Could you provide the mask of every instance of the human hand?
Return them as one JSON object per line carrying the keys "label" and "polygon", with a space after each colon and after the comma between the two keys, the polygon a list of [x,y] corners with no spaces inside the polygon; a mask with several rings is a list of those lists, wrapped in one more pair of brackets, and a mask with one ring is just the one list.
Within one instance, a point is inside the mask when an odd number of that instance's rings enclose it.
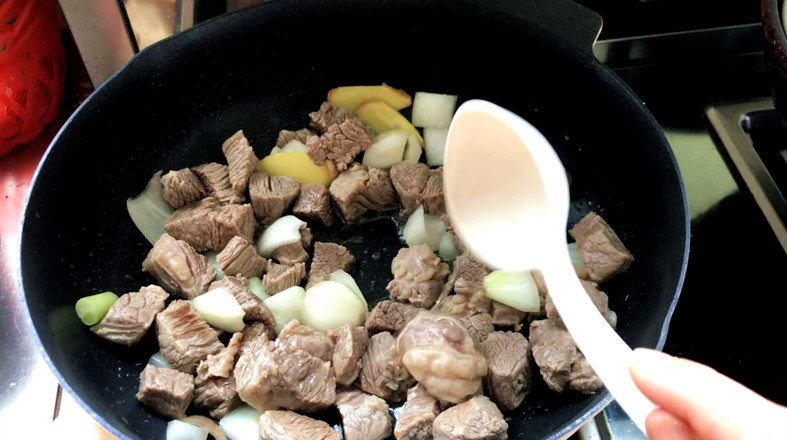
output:
{"label": "human hand", "polygon": [[709,367],[689,360],[675,357],[650,349],[635,349],[630,372],[635,384],[658,408],[650,413],[646,420],[647,436],[652,440],[757,440],[762,439],[787,440],[787,409],[766,399],[740,384]]}

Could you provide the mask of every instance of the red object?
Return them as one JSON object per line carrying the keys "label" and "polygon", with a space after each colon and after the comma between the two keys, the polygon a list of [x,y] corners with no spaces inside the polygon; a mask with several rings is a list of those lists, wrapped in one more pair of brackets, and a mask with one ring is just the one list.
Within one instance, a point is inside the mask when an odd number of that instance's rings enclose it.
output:
{"label": "red object", "polygon": [[54,0],[2,0],[0,4],[0,155],[5,154],[17,145],[31,141],[39,134],[45,125],[58,115],[62,98],[65,69],[64,51],[60,36],[60,22]]}

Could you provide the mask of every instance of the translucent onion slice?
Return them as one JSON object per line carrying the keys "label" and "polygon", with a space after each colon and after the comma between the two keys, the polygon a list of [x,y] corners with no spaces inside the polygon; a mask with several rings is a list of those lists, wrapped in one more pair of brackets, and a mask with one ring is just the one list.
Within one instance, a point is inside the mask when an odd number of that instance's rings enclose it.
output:
{"label": "translucent onion slice", "polygon": [[230,332],[237,332],[243,330],[244,326],[243,320],[245,313],[233,294],[229,292],[226,288],[219,287],[196,297],[192,300],[192,304],[199,314],[211,325],[217,328]]}
{"label": "translucent onion slice", "polygon": [[217,425],[215,421],[205,416],[193,415],[180,419],[180,421],[191,424],[206,430],[214,440],[226,440],[227,438],[223,430]]}
{"label": "translucent onion slice", "polygon": [[171,368],[169,364],[163,356],[160,351],[152,355],[149,359],[148,364],[152,365],[159,368]]}
{"label": "translucent onion slice", "polygon": [[425,213],[423,207],[419,206],[409,217],[403,229],[403,235],[406,243],[411,247],[419,244],[426,243],[435,251],[439,250],[440,245],[443,235],[446,231],[446,227],[439,216]]}
{"label": "translucent onion slice", "polygon": [[276,330],[279,331],[288,323],[294,319],[301,320],[302,311],[304,306],[305,290],[299,286],[294,286],[275,294],[264,300],[265,304],[274,316],[276,320]]}
{"label": "translucent onion slice", "polygon": [[573,265],[581,268],[585,267],[578,253],[577,245],[575,242],[567,245],[568,247],[570,258]]}
{"label": "translucent onion slice", "polygon": [[366,309],[368,309],[368,304],[362,292],[353,277],[343,270],[337,270],[331,273],[329,280],[339,282],[347,287],[356,294],[358,298]]}
{"label": "translucent onion slice", "polygon": [[297,139],[293,139],[286,144],[281,148],[281,153],[307,153],[307,146],[303,143]]}
{"label": "translucent onion slice", "polygon": [[453,261],[459,256],[459,251],[456,245],[454,237],[450,232],[446,231],[442,236],[439,245],[438,254],[443,260],[448,261]]}
{"label": "translucent onion slice", "polygon": [[447,140],[448,129],[430,128],[423,128],[423,134],[425,146],[426,160],[427,164],[431,166],[438,166],[443,165],[444,159],[444,153]]}
{"label": "translucent onion slice", "polygon": [[457,95],[452,95],[424,92],[418,91],[415,95],[413,102],[412,115],[412,122],[415,127],[423,127],[447,129],[450,124],[454,114],[457,102]]}
{"label": "translucent onion slice", "polygon": [[406,145],[408,141],[408,133],[403,130],[390,130],[374,137],[372,145],[364,152],[362,163],[364,166],[383,169],[387,169],[396,164],[402,162]]}
{"label": "translucent onion slice", "polygon": [[260,413],[249,405],[245,404],[227,413],[219,422],[219,425],[230,440],[259,440],[259,421]]}
{"label": "translucent onion slice", "polygon": [[174,211],[172,207],[163,197],[163,186],[161,182],[162,171],[160,170],[154,174],[148,183],[146,189],[138,196],[127,200],[127,209],[132,220],[136,226],[149,242],[153,244],[165,233],[164,226],[166,220],[171,216]]}
{"label": "translucent onion slice", "polygon": [[221,268],[217,262],[216,258],[219,252],[214,250],[210,250],[212,251],[207,251],[203,253],[203,254],[211,265],[213,266],[217,273],[216,280],[220,280],[224,278],[224,274]]}
{"label": "translucent onion slice", "polygon": [[270,297],[271,295],[267,293],[264,287],[262,280],[258,277],[249,278],[249,289],[257,296],[261,299],[264,300]]}
{"label": "translucent onion slice", "polygon": [[178,420],[172,420],[167,424],[166,437],[167,440],[206,440],[208,435],[208,430],[192,424]]}
{"label": "translucent onion slice", "polygon": [[408,134],[407,142],[405,148],[403,157],[401,162],[410,163],[418,163],[422,154],[423,150],[416,136],[412,134]]}
{"label": "translucent onion slice", "polygon": [[486,291],[487,297],[524,312],[536,312],[540,311],[540,300],[537,288],[536,283],[529,271],[520,272],[500,270],[496,270],[487,275],[484,279],[484,287]]}
{"label": "translucent onion slice", "polygon": [[265,229],[258,240],[257,246],[257,250],[260,255],[266,258],[270,258],[274,250],[283,245],[299,242],[301,238],[300,228],[307,223],[292,215],[287,215],[278,219]]}
{"label": "translucent onion slice", "polygon": [[326,332],[345,324],[356,326],[362,325],[368,310],[359,299],[356,293],[343,284],[335,281],[326,280],[317,283],[309,288],[306,292],[302,316],[302,323],[320,331]]}

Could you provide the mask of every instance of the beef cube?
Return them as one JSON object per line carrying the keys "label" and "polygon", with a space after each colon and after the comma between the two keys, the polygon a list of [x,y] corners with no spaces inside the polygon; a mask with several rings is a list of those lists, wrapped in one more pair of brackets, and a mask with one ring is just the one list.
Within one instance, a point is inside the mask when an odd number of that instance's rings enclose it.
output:
{"label": "beef cube", "polygon": [[293,140],[297,140],[305,145],[310,137],[319,137],[318,133],[306,128],[295,131],[285,130],[281,130],[278,135],[276,143],[276,147],[282,148],[288,143]]}
{"label": "beef cube", "polygon": [[161,354],[171,367],[189,374],[194,374],[200,361],[206,359],[208,355],[217,353],[225,347],[219,340],[217,331],[210,327],[189,302],[181,300],[177,300],[170,303],[165,310],[156,315],[156,328]]}
{"label": "beef cube", "polygon": [[345,170],[354,160],[356,156],[370,147],[375,133],[355,115],[344,108],[332,106],[329,102],[324,102],[318,111],[310,113],[311,127],[318,131],[321,135],[318,142],[314,142],[312,138],[307,139],[307,152],[312,160],[319,165],[328,160],[333,161],[339,171]]}
{"label": "beef cube", "polygon": [[132,292],[121,295],[98,324],[91,327],[91,331],[104,339],[130,347],[138,343],[152,325],[155,315],[165,309],[165,301],[170,295],[157,285],[150,285],[141,288],[139,292]]}
{"label": "beef cube", "polygon": [[222,145],[222,150],[228,162],[229,174],[229,178],[233,191],[240,194],[244,194],[248,186],[249,179],[252,173],[260,169],[260,163],[242,130],[240,130],[232,136],[224,141]]}
{"label": "beef cube", "polygon": [[246,325],[242,331],[244,336],[239,348],[239,354],[242,354],[250,349],[255,343],[272,341],[276,339],[276,335],[275,326],[270,326],[258,321],[254,321]]}
{"label": "beef cube", "polygon": [[511,328],[517,331],[521,330],[523,321],[527,313],[514,308],[494,300],[491,300],[491,307],[492,313],[491,313],[493,325],[500,327]]}
{"label": "beef cube", "polygon": [[165,231],[177,239],[186,241],[198,252],[209,250],[223,250],[233,237],[240,236],[251,242],[253,238],[255,227],[254,213],[250,204],[239,205],[235,204],[220,206],[214,198],[208,197],[198,202],[193,203],[174,212],[165,222]]}
{"label": "beef cube", "polygon": [[521,404],[531,385],[531,373],[530,369],[531,349],[530,344],[522,334],[517,332],[504,332],[498,331],[490,334],[480,347],[487,360],[488,372],[484,382],[486,393],[502,410],[513,410]]}
{"label": "beef cube", "polygon": [[227,289],[234,296],[245,313],[244,320],[251,321],[260,321],[269,326],[275,326],[276,323],[273,315],[261,299],[249,289],[249,281],[244,277],[225,276],[222,280],[216,281],[211,284],[210,289],[223,288]]}
{"label": "beef cube", "polygon": [[450,271],[447,264],[441,261],[427,244],[421,244],[413,247],[400,249],[397,255],[392,261],[391,268],[394,278],[386,287],[395,300],[408,303],[420,307],[428,308],[433,306],[445,285],[446,278]]}
{"label": "beef cube", "polygon": [[633,260],[633,257],[613,230],[602,217],[591,211],[577,223],[568,233],[576,240],[578,254],[588,273],[590,280],[599,283],[603,282],[626,269]]}
{"label": "beef cube", "polygon": [[394,189],[387,171],[374,168],[367,169],[362,164],[356,164],[341,173],[332,181],[329,187],[329,192],[340,214],[346,223],[351,223],[357,220],[361,215],[370,210],[375,211],[395,207],[397,203]]}
{"label": "beef cube", "polygon": [[142,270],[148,272],[158,280],[159,284],[172,294],[188,299],[192,299],[206,292],[210,283],[216,276],[216,270],[211,266],[206,258],[195,251],[187,242],[177,239],[165,233],[156,242],[142,263]]}
{"label": "beef cube", "polygon": [[293,207],[293,213],[299,217],[318,222],[323,226],[328,227],[332,226],[334,222],[334,215],[329,192],[327,186],[316,184],[308,184],[302,186],[298,197]]}
{"label": "beef cube", "polygon": [[486,340],[487,338],[494,330],[493,317],[488,313],[480,313],[466,317],[461,317],[460,320],[465,326],[472,337],[477,346]]}
{"label": "beef cube", "polygon": [[178,209],[188,204],[202,199],[208,195],[208,191],[205,188],[197,175],[187,168],[170,171],[161,178],[162,190],[162,196],[173,208]]}
{"label": "beef cube", "polygon": [[190,168],[198,177],[209,194],[217,199],[222,204],[241,204],[244,200],[244,194],[233,189],[230,179],[230,173],[229,166],[216,163],[207,163]]}
{"label": "beef cube", "polygon": [[299,263],[291,266],[278,264],[269,262],[267,272],[263,277],[263,284],[265,291],[269,294],[274,294],[282,291],[286,289],[300,284],[301,280],[306,276],[305,263]]}
{"label": "beef cube", "polygon": [[284,214],[299,194],[300,188],[300,183],[294,178],[287,176],[270,176],[263,172],[259,171],[252,174],[249,183],[249,192],[254,212],[262,225],[270,225]]}
{"label": "beef cube", "polygon": [[390,406],[382,399],[354,388],[346,387],[337,391],[335,405],[338,409],[342,417],[344,440],[382,440],[390,436],[392,432],[392,421],[388,411]]}
{"label": "beef cube", "polygon": [[329,279],[331,273],[337,270],[343,270],[346,272],[351,272],[355,265],[356,259],[347,248],[338,244],[323,242],[314,242],[314,253],[310,269],[306,286],[307,289],[318,282]]}
{"label": "beef cube", "polygon": [[[595,306],[612,328],[615,328],[617,323],[617,316],[615,312],[609,309],[608,301],[608,297],[606,293],[598,289],[597,283],[580,279],[580,282]],[[547,318],[560,324],[564,325],[561,317],[550,296],[547,296],[545,306],[546,314]]]}
{"label": "beef cube", "polygon": [[367,209],[373,211],[379,211],[389,209],[394,209],[398,207],[398,201],[395,190],[391,182],[389,171],[376,168],[369,168],[368,171],[369,178],[365,192],[366,204]]}
{"label": "beef cube", "polygon": [[324,361],[329,362],[332,360],[334,349],[334,344],[330,337],[324,333],[307,326],[301,325],[298,320],[292,320],[281,329],[276,342],[276,346],[288,351],[302,350]]}
{"label": "beef cube", "polygon": [[216,262],[224,274],[228,276],[241,276],[246,278],[261,277],[264,273],[267,266],[267,260],[260,256],[253,245],[243,237],[235,236],[230,241],[216,257]]}
{"label": "beef cube", "polygon": [[191,402],[194,389],[194,379],[191,375],[169,368],[161,368],[148,364],[141,373],[139,389],[136,395],[137,400],[166,417],[177,419],[185,417],[185,411]]}
{"label": "beef cube", "polygon": [[428,393],[422,385],[418,384],[408,390],[406,403],[402,409],[394,430],[394,435],[397,440],[431,440],[434,420],[440,412],[440,408],[437,399]]}
{"label": "beef cube", "polygon": [[328,335],[334,344],[333,350],[332,363],[337,383],[341,385],[349,385],[353,383],[359,374],[361,367],[360,360],[366,349],[369,340],[369,336],[365,327],[354,327],[350,324],[346,324],[328,331]]}
{"label": "beef cube", "polygon": [[235,378],[233,374],[228,377],[213,377],[206,379],[196,378],[192,404],[194,408],[207,409],[211,417],[219,420],[242,403],[238,396],[235,384]]}
{"label": "beef cube", "polygon": [[569,388],[588,394],[592,394],[604,385],[595,373],[587,360],[578,349],[572,337],[564,327],[551,320],[547,319],[532,322],[530,326],[530,339],[533,357],[540,370],[542,376],[549,387],[558,392],[562,392]]}
{"label": "beef cube", "polygon": [[468,253],[460,255],[454,262],[453,271],[446,285],[451,284],[449,280],[453,279],[453,289],[456,294],[449,296],[438,304],[437,310],[461,317],[471,316],[475,314],[490,312],[491,302],[486,295],[483,285],[483,281],[486,275],[491,272],[484,263]]}
{"label": "beef cube", "polygon": [[263,341],[259,339],[240,355],[235,368],[236,386],[241,399],[261,412],[271,409],[288,409],[301,412],[310,413],[325,410],[334,402],[336,383],[330,364],[302,350],[290,350],[278,346],[272,341]]}
{"label": "beef cube", "polygon": [[433,440],[504,440],[508,438],[507,433],[508,425],[505,421],[503,415],[494,403],[484,396],[475,396],[469,400],[446,410],[437,416],[433,425]]}
{"label": "beef cube", "polygon": [[403,214],[408,216],[414,212],[423,202],[422,195],[431,176],[430,170],[428,166],[420,162],[418,163],[403,163],[392,166],[389,173],[393,185],[398,195],[402,208]]}
{"label": "beef cube", "polygon": [[198,378],[208,379],[215,377],[228,378],[232,372],[239,349],[244,336],[242,332],[238,332],[233,334],[227,346],[221,350],[216,354],[209,354],[206,359],[200,362],[197,371]]}
{"label": "beef cube", "polygon": [[403,329],[407,324],[411,320],[424,309],[407,304],[388,300],[384,300],[377,303],[371,311],[367,315],[365,319],[365,326],[370,333],[387,332],[397,333]]}
{"label": "beef cube", "polygon": [[381,332],[370,337],[365,351],[361,359],[361,369],[355,384],[362,390],[392,402],[400,402],[406,399],[406,391],[414,382],[412,378],[397,352],[396,340],[389,332]]}
{"label": "beef cube", "polygon": [[443,191],[443,172],[442,167],[440,167],[431,171],[430,176],[424,189],[422,195],[423,205],[426,213],[437,215],[442,215],[446,213]]}
{"label": "beef cube", "polygon": [[340,434],[324,421],[314,419],[310,417],[290,411],[274,410],[264,411],[259,420],[259,424],[260,440],[341,440]]}
{"label": "beef cube", "polygon": [[306,250],[311,245],[312,235],[309,228],[306,224],[302,224],[300,228],[301,238],[300,242],[291,243],[280,246],[273,250],[271,255],[274,260],[281,264],[288,265],[294,265],[300,263],[307,263],[309,256]]}

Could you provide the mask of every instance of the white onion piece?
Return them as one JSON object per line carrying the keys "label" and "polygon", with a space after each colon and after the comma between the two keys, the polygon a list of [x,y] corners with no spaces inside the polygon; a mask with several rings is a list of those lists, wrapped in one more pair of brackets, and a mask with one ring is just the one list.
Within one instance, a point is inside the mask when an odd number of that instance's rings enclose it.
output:
{"label": "white onion piece", "polygon": [[356,326],[362,325],[368,310],[361,302],[353,291],[339,282],[327,280],[316,283],[306,291],[301,322],[317,330],[326,332],[345,324]]}
{"label": "white onion piece", "polygon": [[127,209],[130,216],[135,225],[150,243],[153,244],[165,233],[164,225],[166,220],[174,213],[174,209],[163,197],[163,186],[161,183],[162,170],[158,170],[149,181],[144,191],[136,197],[127,200]]}
{"label": "white onion piece", "polygon": [[442,236],[439,244],[438,255],[444,260],[449,261],[453,261],[459,256],[459,251],[456,245],[454,237],[452,233],[446,231]]}
{"label": "white onion piece", "polygon": [[443,165],[444,159],[444,153],[447,140],[448,129],[428,128],[424,128],[423,135],[425,145],[426,161],[429,166],[438,166]]}
{"label": "white onion piece", "polygon": [[402,162],[407,163],[418,163],[422,154],[423,150],[419,142],[417,137],[412,133],[408,133],[407,143],[406,144],[402,160]]}
{"label": "white onion piece", "polygon": [[227,413],[219,422],[219,425],[230,440],[259,440],[259,421],[260,413],[251,406],[245,404]]}
{"label": "white onion piece", "polygon": [[263,300],[268,299],[271,295],[267,293],[262,282],[261,278],[257,277],[249,278],[249,289],[258,297]]}
{"label": "white onion piece", "polygon": [[585,268],[584,264],[578,254],[577,244],[575,242],[567,245],[569,253],[570,259],[573,265],[580,268]]}
{"label": "white onion piece", "polygon": [[411,247],[419,244],[426,243],[435,251],[439,250],[441,240],[443,235],[446,231],[446,227],[439,216],[425,213],[423,207],[419,206],[410,216],[403,229],[403,235],[406,243]]}
{"label": "white onion piece", "polygon": [[270,258],[274,250],[283,245],[294,243],[301,241],[301,235],[300,228],[307,223],[292,215],[288,215],[279,218],[264,230],[259,239],[257,245],[257,250],[260,255],[266,258]]}
{"label": "white onion piece", "polygon": [[454,114],[457,102],[457,95],[452,95],[423,92],[415,92],[412,110],[412,124],[417,127],[448,129]]}
{"label": "white onion piece", "polygon": [[487,297],[514,308],[523,312],[536,312],[540,311],[540,299],[535,281],[529,271],[514,271],[496,270],[487,275],[484,279],[484,287]]}
{"label": "white onion piece", "polygon": [[244,324],[243,320],[245,313],[235,297],[225,288],[219,287],[196,297],[192,300],[192,304],[198,313],[211,325],[217,328],[230,332],[238,332],[244,329]]}
{"label": "white onion piece", "polygon": [[402,162],[408,137],[408,133],[402,130],[391,130],[376,136],[372,141],[372,144],[364,153],[362,162],[363,166],[384,169],[388,169],[395,164]]}
{"label": "white onion piece", "polygon": [[274,316],[276,320],[276,330],[279,331],[288,323],[294,319],[301,320],[302,311],[304,306],[305,290],[299,286],[294,286],[275,294],[264,300],[265,304]]}
{"label": "white onion piece", "polygon": [[183,422],[179,420],[172,420],[167,424],[166,437],[167,440],[206,440],[209,432],[205,429],[186,422]]}
{"label": "white onion piece", "polygon": [[339,282],[347,287],[356,294],[358,298],[366,309],[368,309],[368,304],[362,292],[353,277],[349,274],[343,270],[337,270],[331,273],[329,280]]}
{"label": "white onion piece", "polygon": [[149,359],[148,364],[152,365],[159,368],[171,368],[169,364],[163,356],[160,351],[152,355]]}
{"label": "white onion piece", "polygon": [[193,415],[178,420],[205,429],[214,440],[226,440],[227,438],[223,430],[216,423],[216,422],[205,416]]}
{"label": "white onion piece", "polygon": [[307,153],[307,146],[303,143],[297,139],[293,139],[286,144],[280,149],[280,153]]}
{"label": "white onion piece", "polygon": [[219,252],[214,250],[203,252],[203,256],[205,256],[209,263],[213,266],[216,271],[217,275],[216,276],[216,280],[220,280],[224,278],[224,274],[216,259]]}
{"label": "white onion piece", "polygon": [[274,146],[271,150],[270,155],[278,154],[282,153],[282,148],[277,146]]}

